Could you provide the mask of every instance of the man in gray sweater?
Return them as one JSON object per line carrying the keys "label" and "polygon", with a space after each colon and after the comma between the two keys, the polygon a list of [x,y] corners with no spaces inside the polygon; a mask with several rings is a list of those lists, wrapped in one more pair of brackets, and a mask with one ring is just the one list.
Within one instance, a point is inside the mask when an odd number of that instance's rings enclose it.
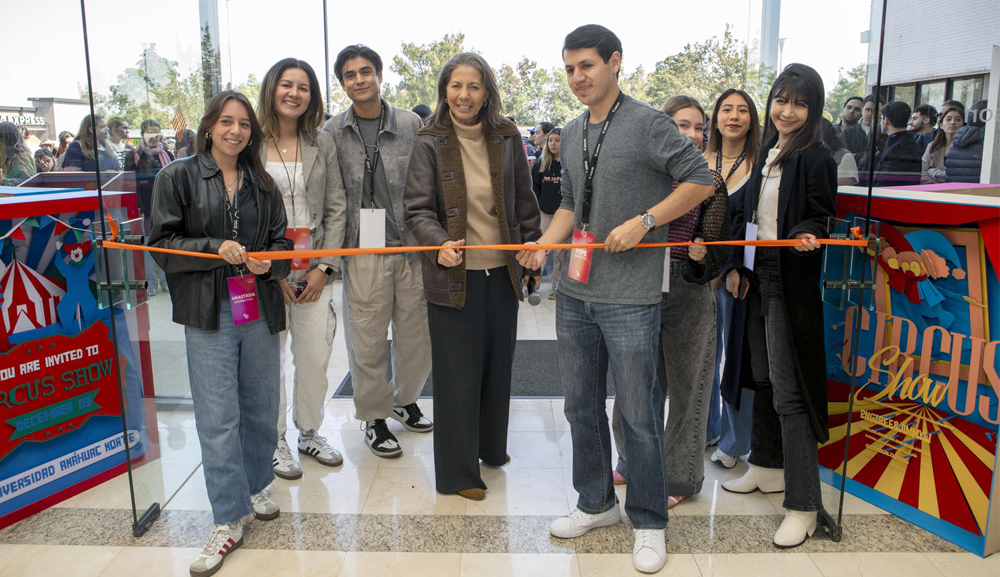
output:
{"label": "man in gray sweater", "polygon": [[[663,447],[664,393],[655,376],[659,349],[660,305],[664,274],[664,249],[632,248],[640,242],[667,242],[666,224],[691,210],[714,193],[713,181],[706,162],[665,113],[623,95],[616,80],[621,66],[621,42],[610,30],[598,25],[585,25],[568,34],[562,53],[570,87],[588,111],[566,125],[562,132],[563,202],[539,243],[562,243],[572,234],[575,243],[606,243],[603,250],[574,249],[558,290],[556,327],[560,353],[560,370],[566,397],[565,414],[572,430],[574,487],[580,495],[575,511],[552,522],[550,533],[559,538],[577,538],[593,528],[618,523],[621,518],[612,481],[612,448],[606,409],[608,367],[612,370],[623,421],[630,476],[625,509],[635,529],[633,564],[640,572],[658,572],[666,562],[664,531],[667,521],[667,480]],[[524,267],[538,268],[545,258],[545,251],[522,251],[517,257]]]}

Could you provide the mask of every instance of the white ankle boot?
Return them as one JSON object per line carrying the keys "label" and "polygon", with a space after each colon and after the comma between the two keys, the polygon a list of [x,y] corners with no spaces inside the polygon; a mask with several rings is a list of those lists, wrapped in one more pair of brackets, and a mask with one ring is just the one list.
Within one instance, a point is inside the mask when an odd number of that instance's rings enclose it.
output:
{"label": "white ankle boot", "polygon": [[785,491],[784,473],[782,469],[774,469],[755,466],[749,463],[747,472],[740,478],[722,483],[722,487],[729,492],[744,494],[759,490],[764,493],[776,493]]}
{"label": "white ankle boot", "polygon": [[790,510],[786,510],[786,515],[781,525],[773,538],[774,545],[781,548],[791,548],[796,547],[804,543],[805,539],[812,536],[817,526],[817,512],[806,512]]}

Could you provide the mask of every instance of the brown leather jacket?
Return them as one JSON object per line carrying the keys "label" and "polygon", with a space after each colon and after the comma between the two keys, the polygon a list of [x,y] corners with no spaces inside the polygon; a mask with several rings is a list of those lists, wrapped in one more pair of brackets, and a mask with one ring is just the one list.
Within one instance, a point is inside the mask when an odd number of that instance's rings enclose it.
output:
{"label": "brown leather jacket", "polygon": [[[404,194],[405,223],[420,246],[439,246],[448,240],[466,238],[466,193],[460,146],[450,123],[446,126],[428,126],[420,129],[411,153]],[[485,137],[502,244],[514,244],[537,240],[541,235],[539,210],[522,141],[516,126],[508,120],[497,130],[485,125]],[[426,301],[437,305],[461,308],[465,305],[465,263],[449,268],[438,265],[436,251],[423,252],[423,278]],[[514,259],[514,252],[508,252],[506,256],[508,271],[515,294],[522,301],[524,296],[521,288],[522,268]]]}

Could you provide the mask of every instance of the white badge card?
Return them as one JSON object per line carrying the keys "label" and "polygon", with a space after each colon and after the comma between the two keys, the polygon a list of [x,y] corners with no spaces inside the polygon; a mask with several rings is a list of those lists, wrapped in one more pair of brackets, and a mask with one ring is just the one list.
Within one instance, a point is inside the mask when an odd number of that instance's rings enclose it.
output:
{"label": "white badge card", "polygon": [[663,272],[661,293],[669,293],[670,288],[671,266],[671,250],[668,246],[665,250]]}
{"label": "white badge card", "polygon": [[372,209],[366,208],[362,208],[360,212],[360,221],[359,248],[383,248],[386,246],[385,239],[385,209],[376,208]]}
{"label": "white badge card", "polygon": [[[754,270],[756,246],[744,246],[744,266],[750,270]],[[749,241],[753,241],[757,240],[758,226],[756,223],[747,223],[746,228],[746,236],[745,240]]]}

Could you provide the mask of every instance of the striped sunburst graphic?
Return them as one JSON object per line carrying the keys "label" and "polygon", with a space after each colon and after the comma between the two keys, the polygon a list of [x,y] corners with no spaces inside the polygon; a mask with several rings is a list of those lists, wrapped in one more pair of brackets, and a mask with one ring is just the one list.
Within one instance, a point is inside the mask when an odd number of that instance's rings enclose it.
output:
{"label": "striped sunburst graphic", "polygon": [[[985,533],[995,458],[996,432],[918,402],[873,400],[876,391],[865,389],[858,393],[851,416],[851,436],[846,475],[850,478],[899,501],[979,536]],[[850,386],[829,380],[829,441],[820,446],[820,465],[840,473],[844,460],[844,447],[847,430]]]}

